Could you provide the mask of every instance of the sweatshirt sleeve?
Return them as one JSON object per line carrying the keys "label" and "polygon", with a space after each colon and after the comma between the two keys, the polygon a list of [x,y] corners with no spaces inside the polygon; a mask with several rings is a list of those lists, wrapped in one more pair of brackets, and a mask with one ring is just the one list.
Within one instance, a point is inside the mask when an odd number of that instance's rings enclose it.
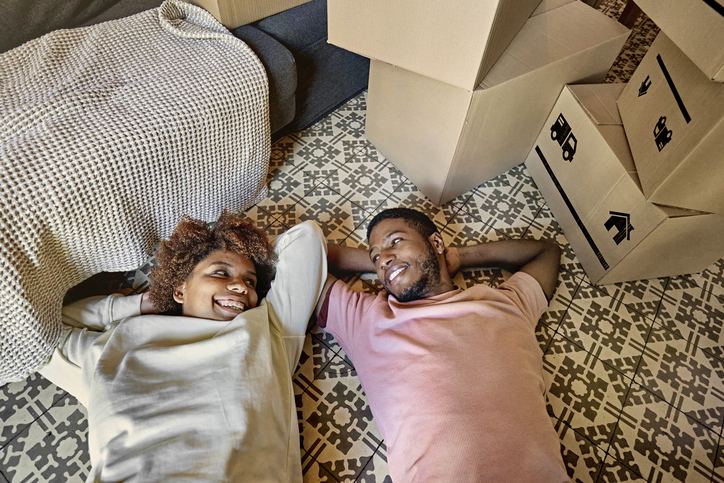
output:
{"label": "sweatshirt sleeve", "polygon": [[127,317],[141,315],[141,304],[142,294],[133,295],[125,297],[119,294],[113,294],[109,296],[98,296],[82,299],[63,307],[62,312],[62,320],[65,325],[77,328],[86,328],[99,331],[103,331],[110,325]]}
{"label": "sweatshirt sleeve", "polygon": [[83,404],[87,406],[88,400],[87,388],[83,387],[83,365],[88,363],[86,356],[93,345],[108,339],[113,330],[114,324],[125,318],[142,314],[140,308],[142,294],[125,297],[115,294],[108,296],[99,296],[82,299],[62,308],[62,320],[64,327],[61,337],[50,359],[39,371],[45,377],[74,396]]}
{"label": "sweatshirt sleeve", "polygon": [[287,360],[290,370],[293,371],[301,354],[307,327],[320,295],[327,276],[326,241],[322,231],[316,223],[308,221],[294,226],[275,240],[275,248],[278,258],[275,277],[266,299],[270,323],[280,333],[287,352]]}

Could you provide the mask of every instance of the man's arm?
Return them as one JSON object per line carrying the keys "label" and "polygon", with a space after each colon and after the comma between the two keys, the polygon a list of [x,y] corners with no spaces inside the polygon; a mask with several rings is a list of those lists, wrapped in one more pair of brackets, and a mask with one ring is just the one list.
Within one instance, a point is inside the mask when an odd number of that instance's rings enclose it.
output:
{"label": "man's arm", "polygon": [[315,313],[318,319],[324,302],[331,287],[337,279],[333,274],[375,272],[375,268],[369,257],[368,251],[362,248],[354,248],[328,243],[327,248],[328,275],[316,308]]}
{"label": "man's arm", "polygon": [[369,257],[369,252],[362,248],[354,248],[328,243],[327,248],[327,258],[329,270],[335,273],[348,273],[375,272],[375,268]]}
{"label": "man's arm", "polygon": [[560,248],[555,243],[537,240],[502,240],[464,247],[448,247],[446,254],[449,260],[448,265],[457,265],[461,268],[474,267],[497,266],[512,271],[522,271],[529,274],[538,281],[549,301],[554,293],[560,267]]}

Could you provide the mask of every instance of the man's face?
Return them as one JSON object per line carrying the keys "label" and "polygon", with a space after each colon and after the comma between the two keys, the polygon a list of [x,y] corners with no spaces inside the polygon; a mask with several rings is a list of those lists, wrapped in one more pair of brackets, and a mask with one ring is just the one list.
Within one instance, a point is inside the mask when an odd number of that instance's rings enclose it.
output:
{"label": "man's face", "polygon": [[254,264],[247,256],[236,252],[225,250],[217,250],[210,253],[207,257],[197,264],[187,279],[174,293],[174,299],[182,305],[182,315],[186,316],[223,321],[231,320],[244,311],[255,307],[258,301],[256,290],[257,277]]}
{"label": "man's face", "polygon": [[422,235],[412,228],[402,219],[385,219],[375,226],[370,234],[370,258],[374,264],[378,278],[388,292],[393,295],[401,302],[406,302],[423,298],[440,293],[440,266],[436,251],[430,240]]}

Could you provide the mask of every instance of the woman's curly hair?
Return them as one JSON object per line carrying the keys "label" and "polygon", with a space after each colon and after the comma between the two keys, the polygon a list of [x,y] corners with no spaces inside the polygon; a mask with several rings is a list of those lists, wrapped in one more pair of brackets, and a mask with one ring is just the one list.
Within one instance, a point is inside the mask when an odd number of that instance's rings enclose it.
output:
{"label": "woman's curly hair", "polygon": [[257,276],[256,290],[260,300],[267,294],[274,275],[275,265],[275,254],[266,234],[252,223],[235,214],[224,211],[212,229],[203,221],[184,216],[168,240],[162,241],[156,253],[157,266],[152,269],[150,276],[149,297],[159,314],[181,315],[181,305],[173,299],[174,290],[186,281],[196,266],[213,251],[221,249],[242,253],[250,258],[254,264]]}

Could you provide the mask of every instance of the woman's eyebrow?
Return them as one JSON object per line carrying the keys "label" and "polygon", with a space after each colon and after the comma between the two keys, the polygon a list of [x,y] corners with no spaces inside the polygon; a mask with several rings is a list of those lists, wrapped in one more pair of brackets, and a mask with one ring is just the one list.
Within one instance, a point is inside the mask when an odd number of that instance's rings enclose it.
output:
{"label": "woman's eyebrow", "polygon": [[[212,261],[209,266],[214,266],[219,265],[228,268],[233,269],[234,267],[233,265],[227,262],[221,261]],[[253,270],[245,270],[244,273],[249,275],[253,275],[255,276],[257,275],[255,271]]]}

